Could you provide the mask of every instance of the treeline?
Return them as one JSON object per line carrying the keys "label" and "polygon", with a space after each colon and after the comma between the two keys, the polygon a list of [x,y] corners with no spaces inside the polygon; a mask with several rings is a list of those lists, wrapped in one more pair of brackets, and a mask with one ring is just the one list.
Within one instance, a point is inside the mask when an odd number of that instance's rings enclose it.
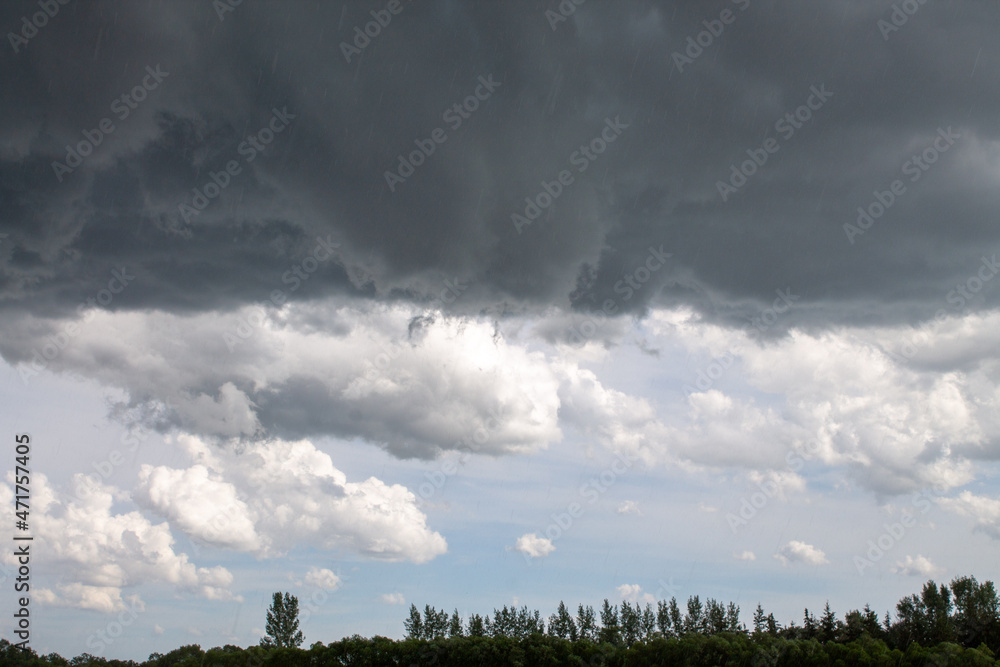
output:
{"label": "treeline", "polygon": [[801,626],[794,623],[782,626],[758,604],[753,616],[752,631],[740,622],[740,608],[731,602],[725,605],[711,598],[702,603],[698,595],[689,597],[683,613],[676,598],[642,606],[624,601],[619,607],[604,600],[598,625],[593,607],[579,605],[574,618],[562,601],[545,625],[538,611],[530,612],[527,607],[494,609],[493,616],[473,614],[464,625],[456,610],[451,614],[426,605],[422,614],[413,604],[404,626],[408,639],[428,640],[466,636],[523,639],[535,634],[542,634],[571,641],[588,641],[628,647],[658,639],[677,639],[692,635],[746,635],[756,639],[767,637],[791,640],[815,640],[821,643],[847,643],[866,638],[883,642],[891,649],[905,650],[914,643],[924,646],[952,643],[968,648],[986,647],[993,652],[1000,652],[1000,602],[993,582],[980,583],[973,577],[958,577],[948,585],[927,581],[919,595],[909,595],[898,602],[895,622],[886,611],[883,621],[867,604],[863,609],[849,611],[841,621],[827,604],[819,617],[805,608]]}
{"label": "treeline", "polygon": [[[579,605],[575,617],[571,615],[565,604],[561,601],[555,614],[549,616],[547,628],[538,611],[530,612],[527,607],[494,609],[493,617],[473,614],[464,626],[456,609],[451,615],[426,605],[422,615],[415,605],[411,605],[409,618],[404,622],[407,638],[427,640],[462,636],[523,639],[535,634],[545,634],[574,642],[581,640],[627,646],[659,637],[678,637],[689,633],[716,634],[726,632],[739,633],[747,630],[739,621],[740,608],[732,603],[725,605],[711,598],[703,604],[697,595],[687,601],[686,613],[682,614],[675,598],[668,602],[660,601],[655,611],[650,603],[644,607],[624,601],[620,607],[604,600],[598,625],[593,607]],[[777,627],[771,615],[771,625]]]}
{"label": "treeline", "polygon": [[979,583],[974,577],[958,577],[947,585],[928,581],[920,592],[899,600],[894,621],[887,612],[882,620],[867,606],[838,618],[828,604],[818,616],[805,610],[801,624],[781,625],[758,604],[749,628],[740,622],[739,607],[692,595],[682,610],[676,599],[641,606],[626,601],[613,606],[606,599],[598,612],[581,604],[573,615],[562,601],[556,612],[544,620],[538,611],[506,606],[483,617],[473,613],[465,622],[457,613],[425,606],[422,613],[413,604],[404,625],[408,637],[400,641],[378,636],[368,639],[357,635],[325,645],[318,641],[308,649],[227,646],[204,651],[197,645],[186,646],[165,655],[153,654],[146,662],[107,660],[85,654],[68,661],[55,654],[41,657],[0,640],[0,665],[109,665],[115,667],[165,667],[182,666],[217,667],[310,666],[455,665],[460,667],[502,665],[548,666],[733,665],[760,667],[815,665],[853,666],[996,666],[1000,643],[1000,600],[992,582]]}

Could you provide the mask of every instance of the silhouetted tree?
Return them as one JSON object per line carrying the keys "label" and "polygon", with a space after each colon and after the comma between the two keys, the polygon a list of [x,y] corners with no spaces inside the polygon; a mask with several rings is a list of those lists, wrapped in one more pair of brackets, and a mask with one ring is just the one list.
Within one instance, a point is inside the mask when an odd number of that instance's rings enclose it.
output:
{"label": "silhouetted tree", "polygon": [[579,634],[579,638],[583,640],[596,641],[598,634],[596,624],[595,613],[593,607],[580,604],[578,607],[577,618],[577,629]]}
{"label": "silhouetted tree", "polygon": [[607,642],[616,645],[621,642],[621,631],[617,606],[610,605],[606,597],[603,602],[603,606],[600,613],[602,626],[599,632],[599,637],[602,642]]}
{"label": "silhouetted tree", "polygon": [[833,641],[836,637],[838,629],[838,622],[835,614],[831,609],[829,601],[827,601],[824,608],[824,612],[819,621],[819,635],[820,641],[824,642]]}
{"label": "silhouetted tree", "polygon": [[299,630],[299,611],[297,597],[285,592],[283,598],[280,591],[273,594],[272,604],[267,613],[266,618],[265,635],[260,641],[260,647],[299,647],[304,639],[303,633]]}
{"label": "silhouetted tree", "polygon": [[423,625],[420,613],[415,605],[411,604],[409,615],[408,619],[403,623],[407,638],[412,639],[419,639],[423,637]]}
{"label": "silhouetted tree", "polygon": [[683,622],[683,633],[703,632],[705,626],[703,616],[703,608],[698,595],[688,597],[687,606],[687,610]]}
{"label": "silhouetted tree", "polygon": [[740,607],[731,602],[727,604],[725,621],[726,623],[726,631],[734,633],[746,633],[746,628],[741,624],[739,616],[740,612]]}
{"label": "silhouetted tree", "polygon": [[655,635],[657,619],[650,604],[648,602],[643,610],[640,621],[641,635],[641,639],[644,641],[650,641]]}
{"label": "silhouetted tree", "polygon": [[482,637],[487,635],[487,634],[483,618],[478,614],[473,613],[469,618],[467,625],[467,635],[471,637]]}
{"label": "silhouetted tree", "polygon": [[449,637],[459,637],[463,636],[462,622],[456,607],[451,617],[448,632]]}
{"label": "silhouetted tree", "polygon": [[818,623],[815,617],[809,613],[808,607],[804,611],[804,615],[802,631],[803,638],[807,639],[811,639],[816,637],[818,633]]}
{"label": "silhouetted tree", "polygon": [[759,602],[753,615],[753,632],[755,636],[761,636],[766,630],[766,624],[767,618],[764,613],[764,610]]}
{"label": "silhouetted tree", "polygon": [[576,641],[578,637],[576,626],[564,603],[560,600],[557,612],[549,617],[549,633],[554,636],[572,641]]}
{"label": "silhouetted tree", "polygon": [[684,630],[681,612],[679,606],[675,597],[672,597],[670,602],[668,611],[671,624],[673,628],[673,632],[675,636],[679,636],[683,634]]}
{"label": "silhouetted tree", "polygon": [[640,623],[640,617],[638,605],[633,607],[627,600],[621,603],[620,619],[621,633],[621,638],[626,646],[630,646],[636,642],[640,637],[641,632]]}

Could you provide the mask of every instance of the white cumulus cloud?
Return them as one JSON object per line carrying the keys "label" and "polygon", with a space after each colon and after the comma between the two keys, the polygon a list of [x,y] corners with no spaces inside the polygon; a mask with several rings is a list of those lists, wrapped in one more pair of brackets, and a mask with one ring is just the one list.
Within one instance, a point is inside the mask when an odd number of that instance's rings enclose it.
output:
{"label": "white cumulus cloud", "polygon": [[306,574],[304,579],[306,584],[328,590],[335,590],[340,586],[341,580],[339,576],[329,569],[312,567]]}
{"label": "white cumulus cloud", "polygon": [[299,543],[323,549],[345,549],[373,558],[392,561],[407,560],[421,564],[447,551],[445,538],[426,527],[426,516],[417,508],[415,495],[401,485],[388,485],[373,477],[360,482],[348,482],[345,474],[334,466],[330,457],[308,441],[289,442],[278,440],[253,443],[238,450],[210,445],[195,436],[184,434],[176,438],[194,464],[183,471],[163,466],[142,466],[136,500],[167,518],[174,527],[213,546],[244,551],[270,558]]}
{"label": "white cumulus cloud", "polygon": [[904,560],[896,562],[891,572],[907,576],[911,576],[928,577],[937,576],[943,572],[943,569],[935,565],[926,557],[919,555],[915,558],[907,555]]}
{"label": "white cumulus cloud", "polygon": [[793,540],[780,548],[775,556],[783,565],[787,565],[791,563],[803,563],[809,565],[820,565],[829,563],[823,551],[811,545],[801,541]]}
{"label": "white cumulus cloud", "polygon": [[550,539],[539,536],[535,533],[529,533],[518,538],[514,547],[515,550],[534,558],[539,558],[547,556],[555,550],[555,547]]}

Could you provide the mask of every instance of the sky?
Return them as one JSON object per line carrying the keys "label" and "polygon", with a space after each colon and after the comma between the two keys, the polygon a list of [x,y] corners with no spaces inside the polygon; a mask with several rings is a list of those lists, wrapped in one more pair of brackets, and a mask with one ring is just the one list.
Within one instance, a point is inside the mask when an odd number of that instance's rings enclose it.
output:
{"label": "sky", "polygon": [[[710,597],[740,604],[746,623],[758,603],[786,624],[829,603],[840,616],[869,602],[881,615],[929,579],[1000,576],[1000,264],[1000,8],[987,2],[711,0],[334,2],[18,0],[0,5],[0,96],[0,437],[5,438],[0,503],[9,519],[0,570],[5,591],[15,583],[14,535],[30,535],[31,646],[41,652],[140,659],[184,645],[257,644],[274,590],[299,597],[306,645],[357,634],[401,638],[409,604],[482,614],[512,603],[552,614],[557,606]],[[16,437],[30,436],[29,530],[15,528]],[[12,639],[15,594],[0,598],[0,635]]]}

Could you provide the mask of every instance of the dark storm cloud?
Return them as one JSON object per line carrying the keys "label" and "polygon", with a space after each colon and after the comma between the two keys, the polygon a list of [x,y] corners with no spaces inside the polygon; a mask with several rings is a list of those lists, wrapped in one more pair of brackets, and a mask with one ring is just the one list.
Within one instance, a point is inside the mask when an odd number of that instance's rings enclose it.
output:
{"label": "dark storm cloud", "polygon": [[[593,2],[580,5],[568,21],[549,24],[556,2],[401,2],[379,34],[345,58],[347,44],[387,3],[245,2],[222,15],[208,2],[70,3],[15,52],[8,39],[0,68],[5,96],[0,164],[1,301],[5,309],[67,314],[106,284],[113,269],[127,267],[137,277],[112,308],[205,311],[262,301],[323,237],[342,243],[341,254],[312,273],[303,299],[334,293],[431,300],[444,278],[476,285],[451,307],[472,312],[557,305],[594,310],[612,298],[619,312],[639,313],[651,303],[692,305],[709,316],[741,325],[780,289],[791,288],[803,301],[782,325],[918,320],[946,306],[944,295],[1000,247],[996,154],[1000,101],[1000,12],[989,3],[924,4],[897,30],[883,34],[892,2]],[[899,178],[907,189],[864,234],[851,237],[843,228]],[[721,197],[717,184],[770,140],[777,148],[737,192]],[[51,166],[68,160],[65,148],[95,136],[105,117],[115,126],[71,174]],[[912,183],[903,168],[950,128],[958,138]],[[622,284],[660,247],[673,257],[627,298]],[[35,2],[14,2],[0,8],[0,27],[15,32],[39,8]],[[526,199],[553,203],[518,231],[511,216],[533,213]],[[430,154],[410,173],[398,160],[422,146]],[[214,182],[220,193],[195,215],[196,194]],[[775,123],[809,103],[810,119],[787,127]],[[985,289],[973,308],[996,305],[996,295]],[[262,152],[247,140],[271,140]]]}

